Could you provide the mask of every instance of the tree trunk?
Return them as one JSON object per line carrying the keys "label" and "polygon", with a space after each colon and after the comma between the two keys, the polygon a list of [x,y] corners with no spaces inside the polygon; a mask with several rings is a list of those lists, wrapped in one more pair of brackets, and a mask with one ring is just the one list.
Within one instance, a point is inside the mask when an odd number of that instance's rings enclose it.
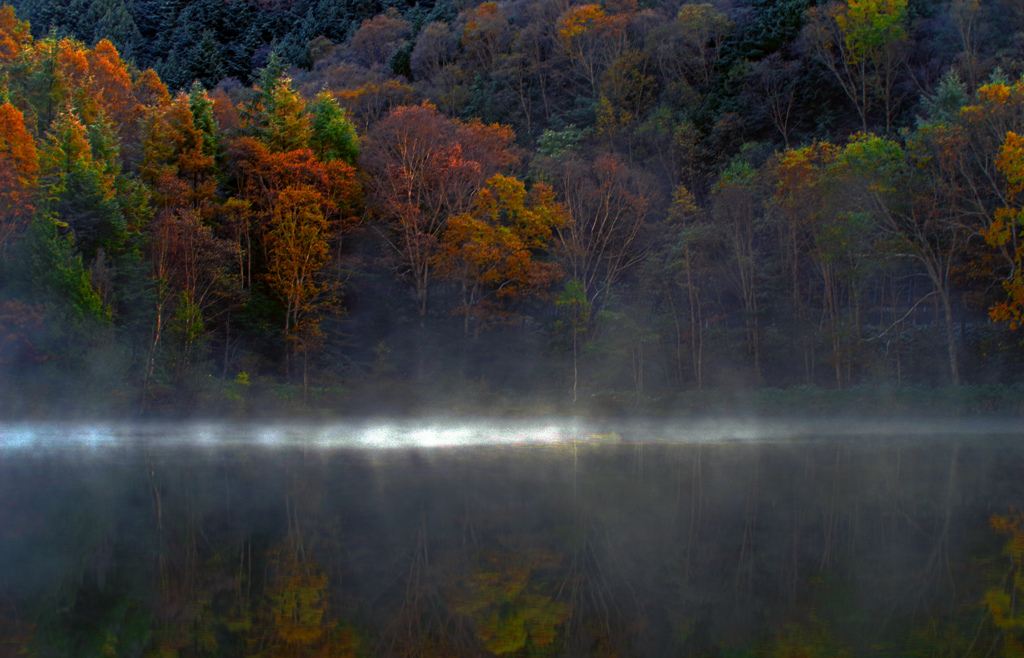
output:
{"label": "tree trunk", "polygon": [[958,363],[952,311],[951,306],[949,292],[944,286],[940,291],[940,294],[945,314],[945,321],[946,337],[951,373],[952,382],[954,386],[960,386],[961,382]]}

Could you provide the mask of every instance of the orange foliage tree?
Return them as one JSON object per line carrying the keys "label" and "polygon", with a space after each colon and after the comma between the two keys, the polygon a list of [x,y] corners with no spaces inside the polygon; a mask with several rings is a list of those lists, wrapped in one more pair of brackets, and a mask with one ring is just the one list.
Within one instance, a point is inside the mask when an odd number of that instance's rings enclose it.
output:
{"label": "orange foliage tree", "polygon": [[9,101],[0,106],[0,257],[5,257],[7,246],[14,236],[22,229],[34,210],[31,201],[36,185],[39,171],[38,158],[34,141],[26,129],[23,116]]}
{"label": "orange foliage tree", "polygon": [[14,9],[11,5],[2,5],[0,9],[0,62],[10,61],[16,58],[24,49],[32,44],[32,39],[28,22],[17,20]]}
{"label": "orange foliage tree", "polygon": [[279,151],[258,138],[242,136],[229,145],[228,156],[240,194],[221,208],[226,228],[241,250],[238,255],[243,282],[253,282],[253,242],[262,244],[262,259],[266,266],[264,280],[284,305],[283,335],[286,341],[286,370],[290,372],[293,355],[302,355],[304,395],[308,382],[309,353],[321,344],[323,338],[319,326],[322,314],[334,305],[333,293],[338,287],[325,281],[324,270],[330,259],[331,246],[340,244],[341,239],[357,225],[361,190],[354,167],[343,159],[319,160],[309,148]]}
{"label": "orange foliage tree", "polygon": [[596,4],[586,4],[569,7],[558,20],[557,41],[561,49],[569,58],[580,75],[588,84],[590,93],[596,97],[601,71],[626,47],[626,28],[628,24],[628,17],[624,15],[610,14]]}
{"label": "orange foliage tree", "polygon": [[[284,334],[289,344],[289,354],[294,351],[302,355],[304,396],[308,385],[308,358],[310,351],[319,345],[322,335],[319,329],[320,315],[328,304],[320,296],[330,288],[317,278],[329,257],[330,226],[320,207],[322,197],[316,190],[305,186],[285,189],[278,195],[272,211],[266,241],[268,256],[267,280],[272,290],[286,302]],[[285,368],[291,365],[288,357]]]}
{"label": "orange foliage tree", "polygon": [[548,185],[538,184],[527,194],[524,183],[514,178],[498,175],[488,180],[485,188],[478,193],[471,211],[451,217],[434,260],[440,278],[455,281],[462,288],[462,302],[459,312],[464,315],[464,331],[468,335],[471,316],[477,320],[477,333],[493,318],[508,315],[498,304],[517,299],[542,288],[557,278],[560,272],[554,264],[542,260],[540,256],[552,240],[553,230],[567,223],[567,214],[563,205],[556,202],[553,191]]}
{"label": "orange foliage tree", "polygon": [[216,190],[216,170],[214,157],[208,153],[207,138],[196,124],[189,97],[181,91],[169,105],[154,110],[147,120],[143,145],[143,158],[139,175],[153,188],[155,204],[159,207],[187,207],[209,218]]}
{"label": "orange foliage tree", "polygon": [[138,103],[134,93],[133,83],[125,63],[111,42],[103,38],[85,55],[89,68],[88,89],[99,105],[115,124],[123,136],[131,132],[135,121],[139,118]]}
{"label": "orange foliage tree", "polygon": [[1007,132],[1005,141],[1000,149],[996,166],[1007,182],[1007,204],[995,210],[994,221],[984,234],[989,245],[1010,249],[1013,255],[1011,269],[1002,283],[1008,297],[993,306],[989,314],[994,320],[1009,322],[1014,329],[1021,325],[1024,318],[1024,241],[1018,239],[1024,218],[1024,138],[1013,131]]}
{"label": "orange foliage tree", "polygon": [[476,194],[489,178],[516,160],[511,148],[514,135],[510,128],[495,124],[487,125],[477,122],[465,123],[443,117],[432,104],[396,108],[369,133],[361,161],[368,175],[367,184],[372,208],[389,229],[384,235],[397,256],[398,266],[410,280],[419,315],[426,316],[428,290],[433,277],[437,254],[450,217],[470,210]]}

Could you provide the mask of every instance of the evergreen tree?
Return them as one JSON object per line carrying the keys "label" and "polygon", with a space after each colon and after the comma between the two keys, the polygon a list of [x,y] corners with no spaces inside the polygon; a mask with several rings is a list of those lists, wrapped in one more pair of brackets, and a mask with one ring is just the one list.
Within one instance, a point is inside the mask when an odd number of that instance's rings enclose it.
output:
{"label": "evergreen tree", "polygon": [[359,152],[359,144],[355,128],[348,119],[347,112],[339,106],[336,100],[328,92],[321,92],[309,107],[309,113],[311,117],[311,129],[310,146],[319,159],[326,160],[342,159],[354,165]]}
{"label": "evergreen tree", "polygon": [[[75,247],[90,263],[101,247],[109,251],[118,249],[124,238],[124,225],[114,193],[114,177],[111,172],[117,167],[116,139],[108,121],[97,122],[88,130],[70,106],[65,106],[58,114],[40,151],[40,184],[46,190],[40,208],[58,224],[70,230]],[[95,159],[90,141],[90,134],[100,148],[101,159]]]}
{"label": "evergreen tree", "polygon": [[187,84],[197,80],[204,88],[212,88],[226,75],[220,52],[220,46],[214,38],[213,32],[205,29],[200,40],[190,51],[186,68],[189,80],[182,80]]}
{"label": "evergreen tree", "polygon": [[108,39],[117,49],[122,58],[127,61],[135,59],[143,40],[141,33],[132,16],[125,5],[124,0],[95,0],[91,11],[97,14],[97,19],[94,25],[92,41],[96,42],[102,39]]}
{"label": "evergreen tree", "polygon": [[198,80],[192,84],[189,94],[189,102],[195,128],[203,134],[203,144],[202,151],[205,156],[219,156],[222,148],[219,132],[213,112],[213,102]]}

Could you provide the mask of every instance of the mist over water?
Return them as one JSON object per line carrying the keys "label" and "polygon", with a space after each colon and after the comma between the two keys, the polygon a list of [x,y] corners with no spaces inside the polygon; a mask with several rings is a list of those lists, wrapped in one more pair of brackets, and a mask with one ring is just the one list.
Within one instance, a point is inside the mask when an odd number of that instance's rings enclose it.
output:
{"label": "mist over water", "polygon": [[122,447],[193,447],[197,448],[246,447],[257,449],[293,448],[374,450],[514,446],[526,447],[571,442],[690,444],[730,441],[763,442],[881,438],[908,440],[1024,436],[1024,424],[1018,419],[881,418],[865,420],[851,417],[802,419],[790,418],[706,418],[690,420],[606,421],[566,418],[530,420],[505,420],[429,417],[397,420],[378,419],[356,422],[299,423],[287,422],[235,423],[231,422],[83,423],[68,422],[46,423],[30,422],[0,424],[0,451],[95,449]]}
{"label": "mist over water", "polygon": [[[991,531],[990,518],[1024,507],[1024,429],[1018,419],[782,419],[736,418],[622,421],[583,419],[473,419],[439,417],[320,423],[29,423],[0,425],[0,600],[0,641],[13,641],[10,628],[30,629],[39,656],[99,655],[106,637],[117,636],[120,655],[142,656],[173,646],[208,646],[203,652],[178,655],[255,656],[255,647],[278,647],[267,655],[439,655],[674,656],[768,655],[798,635],[821,655],[905,654],[922,637],[924,620],[938,620],[949,629],[998,634],[978,603],[1006,577],[1004,538]],[[317,626],[304,631],[309,644],[290,644],[275,607],[298,581],[316,585]],[[350,654],[339,648],[350,640],[362,648]]]}

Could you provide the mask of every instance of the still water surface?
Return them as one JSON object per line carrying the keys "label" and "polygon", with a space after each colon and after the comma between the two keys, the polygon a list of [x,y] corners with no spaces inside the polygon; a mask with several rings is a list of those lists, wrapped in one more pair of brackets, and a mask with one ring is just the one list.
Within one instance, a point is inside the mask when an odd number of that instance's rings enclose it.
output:
{"label": "still water surface", "polygon": [[434,418],[312,425],[200,423],[164,424],[24,424],[0,426],[0,649],[52,656],[634,655],[638,656],[831,655],[1000,655],[1009,637],[982,602],[995,591],[1014,593],[1005,536],[991,530],[990,519],[1024,507],[1024,428],[1019,420],[799,420],[707,419],[684,422],[604,423],[580,420],[476,421]]}

